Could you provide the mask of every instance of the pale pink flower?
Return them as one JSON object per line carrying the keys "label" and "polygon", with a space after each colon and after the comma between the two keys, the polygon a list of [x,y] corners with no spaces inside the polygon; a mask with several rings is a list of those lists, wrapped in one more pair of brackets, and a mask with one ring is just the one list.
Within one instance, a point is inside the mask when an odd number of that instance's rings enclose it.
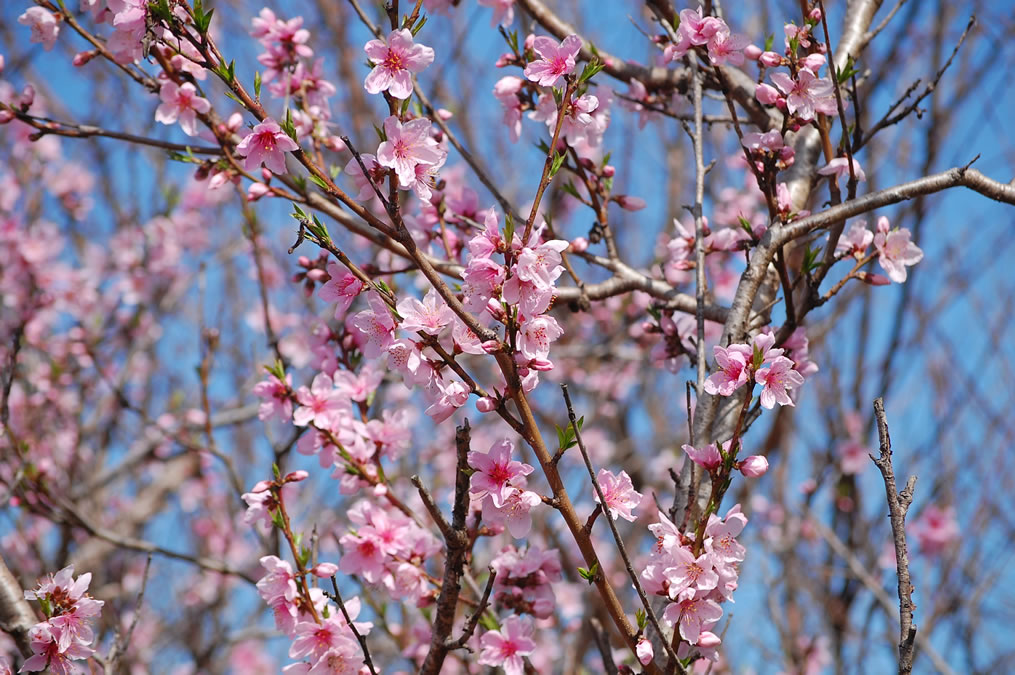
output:
{"label": "pale pink flower", "polygon": [[708,524],[706,528],[706,535],[710,538],[707,547],[716,559],[724,563],[742,562],[745,557],[745,548],[734,539],[742,532],[748,521],[746,517],[741,510],[740,504],[736,504],[727,511],[725,518],[721,519],[715,515],[710,515]]}
{"label": "pale pink flower", "polygon": [[433,49],[421,44],[414,44],[412,33],[407,29],[403,29],[393,31],[388,35],[387,43],[377,39],[367,42],[364,48],[370,61],[375,65],[364,81],[364,87],[369,94],[376,94],[387,90],[394,99],[406,99],[412,94],[411,75],[422,71],[433,62],[435,55]]}
{"label": "pale pink flower", "polygon": [[563,330],[554,318],[548,315],[541,315],[523,322],[518,338],[518,347],[521,354],[528,359],[547,359],[551,343],[563,335]]}
{"label": "pale pink flower", "polygon": [[[819,169],[817,173],[824,175],[835,176],[835,180],[844,177],[848,180],[850,176],[849,161],[847,157],[836,157],[829,161],[827,165]],[[852,160],[853,169],[857,182],[866,182],[866,176],[855,156]]]}
{"label": "pale pink flower", "polygon": [[431,122],[427,119],[419,118],[411,120],[403,125],[396,116],[388,116],[383,123],[386,140],[380,144],[377,153],[377,160],[380,165],[393,169],[398,176],[400,186],[407,189],[413,186],[417,179],[416,168],[418,164],[435,165],[447,155],[430,135]]}
{"label": "pale pink flower", "polygon": [[351,321],[364,337],[366,341],[362,348],[363,354],[368,358],[375,358],[384,353],[394,340],[395,322],[387,306],[375,290],[368,293],[368,302],[370,309],[357,313]]}
{"label": "pale pink flower", "polygon": [[374,155],[370,153],[363,153],[361,157],[363,164],[366,168],[368,173],[364,173],[359,161],[354,157],[346,164],[344,171],[352,180],[358,192],[355,198],[359,201],[367,201],[377,197],[373,186],[375,185],[379,188],[383,188],[386,169],[379,163]]}
{"label": "pale pink flower", "polygon": [[826,78],[819,78],[810,71],[805,69],[798,71],[795,81],[789,74],[781,72],[772,73],[770,78],[786,97],[786,101],[789,112],[805,120],[813,120],[817,113],[835,116],[838,111],[832,82]]}
{"label": "pale pink flower", "polygon": [[360,574],[369,584],[377,583],[382,577],[387,556],[384,543],[369,525],[358,530],[356,534],[350,533],[342,536],[339,541],[343,549],[343,555],[340,561],[340,570],[346,574]]}
{"label": "pale pink flower", "polygon": [[236,147],[237,154],[245,158],[244,163],[244,171],[255,171],[263,164],[273,173],[281,175],[287,172],[285,161],[285,153],[298,150],[300,146],[286,134],[274,120],[267,118],[262,122],[255,126],[251,131]]}
{"label": "pale pink flower", "polygon": [[483,521],[493,526],[506,526],[512,537],[519,539],[527,536],[531,529],[531,509],[542,502],[541,497],[535,492],[519,489],[509,488],[510,492],[499,507],[494,504],[492,499],[484,499],[482,509]]}
{"label": "pale pink flower", "polygon": [[74,641],[63,648],[60,643],[60,630],[47,622],[35,624],[29,631],[30,644],[34,654],[26,660],[18,672],[36,672],[43,671],[50,672],[56,675],[70,675],[85,670],[72,661],[89,658],[95,651],[85,644]]}
{"label": "pale pink flower", "polygon": [[296,392],[296,398],[299,404],[293,414],[293,424],[297,426],[305,426],[312,424],[321,428],[328,428],[336,418],[344,411],[348,411],[350,406],[348,399],[344,397],[334,388],[332,379],[326,373],[319,373],[314,377],[310,389],[302,385]]}
{"label": "pale pink flower", "polygon": [[468,455],[469,466],[475,469],[470,480],[470,492],[477,500],[489,496],[495,507],[501,508],[514,489],[511,485],[512,481],[517,480],[532,473],[535,469],[530,465],[510,459],[515,446],[510,440],[504,439],[493,444],[487,453],[470,451]]}
{"label": "pale pink flower", "polygon": [[942,508],[932,504],[925,508],[909,530],[916,537],[919,544],[921,553],[932,555],[940,554],[954,545],[961,537],[961,532],[954,507]]}
{"label": "pale pink flower", "polygon": [[923,251],[911,241],[911,232],[906,228],[896,228],[892,231],[887,217],[880,217],[877,224],[877,232],[874,236],[874,245],[879,255],[879,264],[885,271],[891,280],[897,283],[904,283],[908,277],[906,267],[917,264],[923,257]]}
{"label": "pale pink flower", "polygon": [[297,589],[292,569],[288,562],[272,555],[261,557],[259,563],[266,570],[266,574],[256,584],[259,593],[266,603],[273,604],[280,598],[290,603],[297,597]]}
{"label": "pale pink flower", "polygon": [[262,399],[257,416],[263,421],[275,416],[284,421],[288,421],[292,417],[293,405],[288,393],[292,383],[291,374],[286,374],[285,384],[276,377],[269,374],[267,378],[257,383],[253,388],[253,393]]}
{"label": "pale pink flower", "polygon": [[711,554],[703,553],[696,558],[689,549],[683,546],[674,548],[670,553],[671,557],[670,564],[664,570],[664,574],[669,583],[668,594],[671,599],[676,599],[687,590],[707,592],[717,587],[719,580]]}
{"label": "pale pink flower", "polygon": [[294,658],[311,657],[312,660],[316,660],[333,648],[342,647],[344,643],[353,639],[344,620],[333,615],[325,619],[319,624],[312,621],[302,621],[296,625],[292,643],[289,650],[289,657]]}
{"label": "pale pink flower", "polygon": [[326,267],[330,279],[319,288],[318,294],[324,301],[337,303],[335,308],[334,317],[338,319],[342,319],[354,300],[365,286],[363,282],[342,265],[336,262],[329,262]]}
{"label": "pale pink flower", "polygon": [[197,124],[197,114],[207,113],[210,109],[210,104],[207,99],[198,96],[195,86],[189,82],[179,85],[172,81],[165,81],[160,90],[160,98],[162,102],[158,107],[155,114],[155,120],[163,124],[169,125],[178,121],[182,130],[189,136],[193,136],[198,133]]}
{"label": "pale pink flower", "polygon": [[682,445],[682,448],[691,460],[710,471],[718,467],[722,460],[719,450],[714,442],[700,449],[695,448],[689,444]]}
{"label": "pale pink flower", "polygon": [[679,14],[680,19],[678,29],[681,36],[691,45],[699,46],[705,44],[721,31],[728,30],[728,26],[720,19],[710,16],[704,16],[700,5],[697,10],[687,9],[681,10]]}
{"label": "pale pink flower", "polygon": [[705,392],[712,395],[729,396],[737,389],[749,381],[749,366],[752,362],[753,351],[749,346],[741,344],[732,344],[727,349],[718,345],[714,346],[714,354],[717,366],[721,369],[708,377],[704,384]]}
{"label": "pale pink flower", "polygon": [[358,642],[352,639],[346,638],[338,643],[324,654],[306,671],[307,675],[359,675],[364,668],[362,650]]}
{"label": "pale pink flower", "polygon": [[721,617],[723,612],[720,606],[714,600],[703,598],[690,598],[670,604],[664,612],[664,620],[671,624],[679,624],[679,635],[690,644],[697,644],[703,632],[716,623]]}
{"label": "pale pink flower", "polygon": [[515,0],[478,0],[479,5],[493,8],[494,12],[491,21],[491,27],[499,24],[505,28],[511,25],[514,17],[514,4]]}
{"label": "pale pink flower", "polygon": [[436,424],[442,422],[452,415],[455,411],[466,403],[470,394],[470,388],[464,383],[456,378],[448,382],[438,381],[437,386],[437,394],[425,412]]}
{"label": "pale pink flower", "polygon": [[[598,472],[597,480],[602,490],[611,517],[615,520],[620,516],[631,523],[637,518],[632,512],[640,503],[642,499],[642,494],[634,490],[630,476],[623,470],[618,476],[603,468]],[[600,503],[598,493],[594,495],[596,503]]]}
{"label": "pale pink flower", "polygon": [[710,61],[714,65],[724,65],[741,66],[744,62],[744,48],[748,46],[750,40],[744,35],[732,33],[727,29],[716,32],[708,42],[708,52]]}
{"label": "pale pink flower", "polygon": [[504,668],[506,675],[521,675],[525,672],[524,657],[533,654],[537,645],[531,638],[533,631],[531,619],[516,615],[511,615],[503,621],[499,630],[486,631],[481,638],[480,643],[482,650],[477,660],[478,664]]}
{"label": "pale pink flower", "polygon": [[648,639],[641,635],[636,646],[636,655],[639,661],[643,665],[647,665],[653,660],[654,654],[652,643]]}
{"label": "pale pink flower", "polygon": [[54,45],[60,29],[60,24],[56,15],[41,7],[31,7],[18,17],[18,23],[29,26],[31,31],[30,43],[41,43],[46,51],[51,50]]}
{"label": "pale pink flower", "polygon": [[397,304],[397,311],[402,318],[400,329],[411,331],[421,331],[431,335],[437,335],[453,321],[454,313],[444,300],[437,293],[435,289],[431,288],[424,297],[422,301],[413,297],[406,297]]}
{"label": "pale pink flower", "polygon": [[784,356],[778,356],[769,366],[759,369],[755,376],[758,383],[764,385],[760,398],[761,406],[767,409],[772,409],[775,404],[794,406],[793,400],[788,396],[788,391],[803,384],[804,378],[800,373],[793,369],[795,362]]}
{"label": "pale pink flower", "polygon": [[496,83],[493,92],[503,108],[503,122],[509,129],[511,141],[516,143],[520,137],[522,125],[522,113],[521,102],[517,95],[523,84],[523,80],[515,76],[505,76]]}
{"label": "pale pink flower", "polygon": [[576,35],[569,35],[559,44],[551,38],[544,36],[539,36],[534,39],[532,49],[543,58],[533,61],[526,66],[524,70],[525,77],[541,86],[551,87],[556,85],[563,76],[574,71],[575,67],[575,59],[582,46],[581,39]]}
{"label": "pale pink flower", "polygon": [[859,221],[851,224],[850,228],[842,235],[836,245],[836,253],[845,253],[858,259],[862,259],[866,253],[867,249],[874,240],[874,235],[866,226],[866,221]]}

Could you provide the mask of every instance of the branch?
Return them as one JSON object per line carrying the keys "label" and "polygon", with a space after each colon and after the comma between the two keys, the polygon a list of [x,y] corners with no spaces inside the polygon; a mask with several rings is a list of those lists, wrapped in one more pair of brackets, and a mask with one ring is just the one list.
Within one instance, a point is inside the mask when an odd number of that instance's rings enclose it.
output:
{"label": "branch", "polygon": [[30,646],[29,631],[38,621],[37,617],[29,604],[24,598],[24,592],[17,580],[7,567],[2,555],[0,555],[0,630],[12,636],[21,654],[27,658],[32,656],[34,652]]}
{"label": "branch", "polygon": [[901,493],[897,490],[891,458],[892,452],[883,400],[879,397],[873,401],[880,442],[880,457],[872,459],[881,472],[885,485],[897,561],[899,606],[900,616],[899,675],[908,675],[912,670],[914,654],[914,645],[917,629],[913,622],[912,584],[909,576],[907,545],[905,537],[905,518],[912,501],[916,479],[915,475],[910,477]]}

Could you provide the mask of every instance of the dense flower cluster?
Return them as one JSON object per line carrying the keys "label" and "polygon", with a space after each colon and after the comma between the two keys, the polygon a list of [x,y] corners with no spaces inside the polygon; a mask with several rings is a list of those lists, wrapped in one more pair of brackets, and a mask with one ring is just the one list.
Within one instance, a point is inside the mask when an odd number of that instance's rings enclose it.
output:
{"label": "dense flower cluster", "polygon": [[92,575],[88,572],[74,579],[74,566],[69,566],[41,582],[36,589],[25,591],[25,599],[37,601],[47,618],[30,629],[29,636],[34,654],[27,659],[19,672],[38,672],[47,670],[60,675],[82,671],[82,664],[75,663],[89,658],[95,651],[93,644],[94,636],[91,624],[100,613],[104,602],[97,600],[86,594]]}

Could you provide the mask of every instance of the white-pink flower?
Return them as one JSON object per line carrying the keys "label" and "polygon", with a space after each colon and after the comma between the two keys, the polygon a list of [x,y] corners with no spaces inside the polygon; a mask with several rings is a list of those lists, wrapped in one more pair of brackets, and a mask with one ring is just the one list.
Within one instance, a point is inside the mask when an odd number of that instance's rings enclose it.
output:
{"label": "white-pink flower", "polygon": [[716,362],[720,369],[708,377],[703,385],[706,392],[712,395],[728,396],[749,380],[749,366],[752,362],[753,350],[748,345],[740,344],[732,344],[727,349],[718,345],[714,346],[714,354]]}
{"label": "white-pink flower", "polygon": [[[632,523],[636,518],[632,512],[640,503],[642,499],[642,494],[634,490],[630,476],[623,470],[618,476],[603,468],[598,472],[597,481],[603,492],[610,516],[615,520],[620,517]],[[600,503],[598,492],[595,496],[596,503]]]}
{"label": "white-pink flower", "polygon": [[758,383],[764,386],[760,396],[760,404],[767,409],[772,409],[775,404],[794,406],[794,403],[788,394],[788,391],[803,384],[804,380],[803,376],[794,369],[794,361],[784,356],[778,356],[769,366],[759,369],[755,376]]}
{"label": "white-pink flower", "polygon": [[563,76],[574,71],[575,67],[575,58],[580,50],[582,45],[581,39],[576,35],[569,35],[559,44],[551,38],[544,36],[539,36],[535,38],[532,45],[535,52],[540,55],[543,59],[533,61],[525,67],[524,72],[525,77],[541,86],[555,87]]}
{"label": "white-pink flower", "polygon": [[245,158],[244,165],[244,171],[256,171],[263,163],[271,172],[282,175],[287,172],[285,161],[285,152],[290,152],[299,149],[299,145],[283,131],[279,125],[273,119],[267,118],[262,122],[255,126],[251,131],[236,147],[237,154]]}
{"label": "white-pink flower", "polygon": [[515,446],[510,440],[504,439],[497,442],[485,453],[470,451],[468,455],[469,466],[476,470],[470,478],[470,492],[475,498],[480,499],[489,496],[495,507],[501,508],[515,489],[510,485],[513,480],[517,480],[532,473],[535,469],[530,465],[510,459]]}
{"label": "white-pink flower", "polygon": [[446,154],[430,135],[431,122],[427,119],[421,118],[414,119],[403,124],[394,116],[388,116],[383,123],[386,140],[380,144],[377,153],[377,160],[380,165],[394,170],[398,176],[400,187],[407,189],[413,186],[417,179],[416,167],[420,164],[435,165],[442,161]]}
{"label": "white-pink flower", "polygon": [[896,228],[892,231],[887,217],[880,217],[877,224],[877,231],[873,239],[874,245],[879,255],[879,264],[885,271],[891,280],[897,283],[904,283],[908,276],[906,267],[917,264],[923,257],[923,251],[911,241],[911,232],[906,228]]}
{"label": "white-pink flower", "polygon": [[60,26],[57,16],[42,7],[31,7],[18,17],[18,23],[29,26],[31,33],[30,42],[35,43],[41,43],[46,51],[51,51],[60,30]]}
{"label": "white-pink flower", "polygon": [[715,601],[705,598],[690,598],[669,605],[664,612],[664,620],[672,624],[679,624],[679,632],[681,637],[690,644],[697,644],[703,632],[716,623],[723,614],[721,607]]}
{"label": "white-pink flower", "polygon": [[207,113],[210,109],[210,104],[207,99],[198,96],[195,86],[189,82],[179,85],[171,81],[165,81],[160,90],[160,96],[161,102],[155,112],[155,120],[163,124],[169,125],[178,121],[182,130],[189,136],[197,136],[197,114]]}
{"label": "white-pink flower", "polygon": [[435,55],[433,49],[424,45],[414,43],[412,33],[407,29],[391,31],[386,42],[377,39],[367,42],[364,48],[370,60],[375,66],[365,79],[364,86],[368,93],[375,94],[386,91],[395,99],[406,99],[412,94],[412,86],[411,75],[422,71],[433,62]]}
{"label": "white-pink flower", "polygon": [[397,311],[402,318],[400,328],[410,331],[422,331],[430,335],[438,335],[453,319],[454,313],[444,300],[437,293],[435,289],[431,288],[424,297],[422,301],[413,297],[406,297],[397,304]]}
{"label": "white-pink flower", "polygon": [[514,4],[515,0],[478,0],[479,5],[493,8],[494,12],[491,21],[491,27],[499,24],[505,28],[511,25],[514,17]]}
{"label": "white-pink flower", "polygon": [[499,630],[486,631],[481,638],[480,643],[482,650],[477,660],[478,664],[504,668],[506,675],[521,675],[525,672],[524,657],[533,654],[537,645],[531,638],[533,630],[531,619],[516,615],[511,615],[503,621]]}
{"label": "white-pink flower", "polygon": [[391,345],[394,340],[395,322],[387,306],[376,291],[371,291],[368,296],[368,304],[370,309],[357,313],[352,320],[353,324],[365,338],[365,343],[362,347],[363,354],[368,358],[375,358],[381,355]]}
{"label": "white-pink flower", "polygon": [[526,359],[546,359],[549,354],[550,344],[563,335],[563,330],[554,318],[548,315],[541,315],[524,322],[518,336],[518,349]]}
{"label": "white-pink flower", "polygon": [[[850,175],[849,165],[850,165],[848,158],[844,157],[836,157],[829,161],[827,165],[817,170],[820,175],[826,175],[835,176],[835,180],[844,177],[849,179]],[[853,171],[858,182],[866,182],[865,174],[856,158],[853,156],[852,161]]]}
{"label": "white-pink flower", "polygon": [[804,120],[813,120],[818,112],[828,115],[837,115],[838,110],[834,94],[834,87],[831,81],[826,78],[819,78],[810,71],[804,69],[797,72],[797,79],[793,79],[789,74],[782,72],[773,73],[770,78],[786,97],[786,101],[789,112]]}
{"label": "white-pink flower", "polygon": [[293,413],[293,424],[297,426],[306,426],[311,423],[320,428],[328,428],[341,413],[350,409],[349,399],[341,396],[340,392],[334,389],[331,377],[324,373],[319,373],[314,377],[310,389],[303,385],[297,390],[296,395],[297,400],[300,405]]}
{"label": "white-pink flower", "polygon": [[364,288],[363,282],[343,266],[335,262],[329,262],[326,267],[330,279],[322,285],[318,292],[319,296],[327,302],[337,302],[333,316],[337,319],[342,319],[355,298]]}

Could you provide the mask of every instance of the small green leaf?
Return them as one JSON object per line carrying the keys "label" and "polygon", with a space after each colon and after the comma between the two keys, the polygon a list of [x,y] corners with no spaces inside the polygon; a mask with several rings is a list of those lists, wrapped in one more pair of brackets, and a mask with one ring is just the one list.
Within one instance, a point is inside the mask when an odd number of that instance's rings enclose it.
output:
{"label": "small green leaf", "polygon": [[775,38],[774,34],[770,34],[765,40],[764,51],[771,51],[774,44],[774,40]]}
{"label": "small green leaf", "polygon": [[597,561],[588,569],[580,567],[578,569],[579,575],[591,585],[594,583],[599,570],[599,565]]}
{"label": "small green leaf", "polygon": [[557,173],[560,169],[564,163],[566,156],[564,153],[555,153],[552,161],[549,176],[552,179]]}
{"label": "small green leaf", "polygon": [[328,191],[329,189],[326,182],[321,178],[315,174],[309,174],[308,177],[309,180],[319,186],[322,190]]}
{"label": "small green leaf", "polygon": [[584,68],[579,78],[579,84],[583,84],[589,81],[593,77],[604,69],[605,65],[598,57],[594,57],[592,60],[585,64]]}
{"label": "small green leaf", "polygon": [[639,608],[636,612],[636,620],[639,630],[643,630],[647,624],[647,615],[643,609]]}
{"label": "small green leaf", "polygon": [[286,109],[286,117],[284,123],[282,124],[282,128],[288,136],[298,143],[298,141],[294,124],[291,109]]}
{"label": "small green leaf", "polygon": [[513,236],[515,231],[515,223],[513,218],[511,214],[506,214],[505,219],[505,241],[509,244],[513,240]]}
{"label": "small green leaf", "polygon": [[284,530],[284,522],[280,511],[276,509],[271,511],[271,520],[274,526],[281,530]]}
{"label": "small green leaf", "polygon": [[261,90],[262,82],[262,77],[260,71],[256,71],[254,77],[254,86],[255,98],[259,99]]}
{"label": "small green leaf", "polygon": [[484,612],[484,614],[480,617],[479,624],[487,630],[499,630],[499,625],[495,617],[488,612]]}
{"label": "small green leaf", "polygon": [[419,33],[426,23],[428,19],[424,14],[419,21],[411,30],[412,35],[415,36]]}

